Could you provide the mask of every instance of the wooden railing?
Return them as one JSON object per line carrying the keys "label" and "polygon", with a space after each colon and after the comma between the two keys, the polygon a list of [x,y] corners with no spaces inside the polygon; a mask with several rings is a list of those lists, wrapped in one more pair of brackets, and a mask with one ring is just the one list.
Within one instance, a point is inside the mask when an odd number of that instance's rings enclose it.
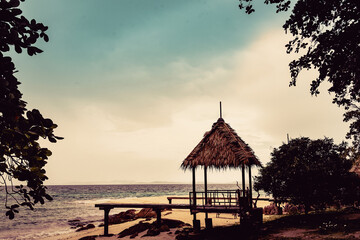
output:
{"label": "wooden railing", "polygon": [[196,192],[195,195],[196,201],[196,205],[194,202],[194,193],[192,192],[189,193],[190,206],[213,206],[236,207],[242,207],[246,208],[251,207],[251,203],[252,201],[249,196],[248,191],[234,190],[208,190],[207,193],[203,192]]}

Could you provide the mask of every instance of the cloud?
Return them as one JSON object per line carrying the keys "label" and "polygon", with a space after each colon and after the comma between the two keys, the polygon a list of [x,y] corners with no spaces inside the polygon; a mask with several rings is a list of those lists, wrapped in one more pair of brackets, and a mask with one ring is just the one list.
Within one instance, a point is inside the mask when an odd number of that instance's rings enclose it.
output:
{"label": "cloud", "polygon": [[279,31],[272,31],[263,35],[258,41],[248,49],[248,57],[244,58],[243,66],[238,73],[239,78],[246,78],[251,79],[247,87],[242,86],[239,90],[239,94],[245,95],[257,108],[260,108],[261,116],[263,120],[259,120],[259,127],[279,137],[278,132],[284,135],[285,131],[294,136],[306,135],[315,138],[326,136],[333,137],[338,141],[342,139],[347,129],[347,125],[342,122],[342,117],[343,111],[339,108],[331,103],[332,97],[327,92],[328,84],[323,84],[320,96],[316,97],[310,95],[310,82],[316,77],[317,71],[306,71],[301,74],[296,87],[288,87],[290,79],[288,64],[292,59],[299,56],[284,54],[285,50],[284,46],[289,38]]}
{"label": "cloud", "polygon": [[[58,134],[66,139],[52,147],[54,155],[48,166],[49,177],[52,183],[76,182],[119,183],[127,181],[134,182],[160,181],[189,182],[191,177],[179,168],[181,162],[201,139],[203,135],[219,117],[219,101],[223,100],[223,117],[253,149],[263,163],[268,162],[273,148],[286,141],[286,134],[290,133],[290,137],[308,136],[312,138],[333,137],[338,142],[342,140],[348,128],[342,121],[342,111],[331,103],[331,97],[324,90],[318,98],[311,97],[307,86],[315,73],[311,72],[302,75],[296,87],[288,88],[289,76],[288,63],[293,56],[286,55],[284,47],[287,38],[281,31],[271,30],[261,35],[249,45],[230,54],[220,55],[196,65],[186,58],[178,59],[158,68],[143,68],[138,71],[112,72],[102,77],[111,83],[118,78],[128,78],[127,84],[121,87],[117,85],[91,89],[94,94],[67,99],[61,113],[56,114],[56,121],[60,125]],[[241,178],[238,171],[210,173],[210,182],[234,182]],[[66,180],[70,174],[72,180]],[[69,174],[63,176],[64,171]]]}
{"label": "cloud", "polygon": [[[20,87],[29,108],[39,108],[44,116],[52,118],[59,126],[55,133],[66,138],[56,144],[46,144],[53,152],[46,169],[50,178],[49,183],[112,183],[160,181],[190,182],[190,175],[179,169],[180,164],[219,117],[219,101],[223,101],[223,117],[252,148],[263,163],[269,161],[271,150],[286,141],[287,132],[291,137],[308,136],[312,138],[333,137],[338,142],[343,139],[348,127],[342,121],[342,110],[331,103],[331,99],[324,86],[319,97],[311,97],[308,85],[316,72],[306,72],[302,74],[296,87],[287,87],[290,79],[288,64],[295,56],[286,54],[284,46],[288,38],[280,28],[285,15],[275,14],[262,4],[257,9],[257,15],[249,16],[239,11],[233,1],[218,1],[202,2],[184,1],[170,2],[165,0],[157,2],[142,1],[142,8],[135,2],[104,4],[93,1],[85,3],[71,3],[72,9],[66,3],[39,1],[24,5],[26,12],[49,26],[50,43],[39,45],[45,50],[43,54],[30,58],[25,55],[19,55],[14,58],[19,70],[18,77],[23,83]],[[233,182],[240,178],[240,172],[210,173],[209,182]]]}

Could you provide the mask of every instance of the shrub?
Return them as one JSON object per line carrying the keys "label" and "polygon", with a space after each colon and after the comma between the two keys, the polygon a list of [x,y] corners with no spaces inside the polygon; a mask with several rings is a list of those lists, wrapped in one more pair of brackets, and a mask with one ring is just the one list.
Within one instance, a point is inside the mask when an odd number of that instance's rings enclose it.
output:
{"label": "shrub", "polygon": [[264,207],[263,212],[266,215],[277,215],[279,214],[279,210],[277,206],[273,203],[272,203],[269,205]]}
{"label": "shrub", "polygon": [[290,204],[286,204],[284,207],[284,213],[286,213],[290,215],[294,215],[298,214],[303,213],[305,212],[305,208],[304,205],[298,205]]}

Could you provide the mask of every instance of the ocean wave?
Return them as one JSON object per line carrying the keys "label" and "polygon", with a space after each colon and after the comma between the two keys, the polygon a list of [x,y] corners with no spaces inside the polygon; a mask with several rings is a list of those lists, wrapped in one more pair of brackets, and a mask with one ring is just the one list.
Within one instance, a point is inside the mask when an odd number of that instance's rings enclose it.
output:
{"label": "ocean wave", "polygon": [[75,231],[65,224],[62,224],[58,222],[53,222],[51,223],[45,224],[41,224],[29,226],[30,225],[13,226],[13,228],[4,229],[2,230],[0,235],[0,239],[5,240],[32,240],[55,236],[70,233]]}
{"label": "ocean wave", "polygon": [[18,236],[14,239],[19,240],[31,240],[40,239],[62,235],[67,234],[74,232],[74,229],[62,229],[56,230],[52,229],[52,230],[47,229],[47,230],[32,232],[26,234],[21,236]]}
{"label": "ocean wave", "polygon": [[[3,216],[0,220],[0,240],[13,240],[17,239],[22,240],[26,239],[31,240],[60,235],[75,231],[73,230],[67,221],[76,219],[85,222],[97,221],[103,219],[104,211],[95,208],[95,204],[101,203],[118,202],[148,202],[146,203],[157,201],[160,199],[150,199],[154,197],[161,197],[160,202],[167,202],[166,196],[186,195],[192,189],[190,185],[162,184],[164,185],[118,185],[62,186],[48,186],[49,194],[55,197],[54,201],[48,202],[43,205],[38,205],[34,211],[23,209],[16,216],[14,220],[10,221]],[[110,214],[114,214],[127,209],[118,209],[112,210]]]}
{"label": "ocean wave", "polygon": [[153,197],[162,197],[166,198],[168,196],[166,195],[161,196],[153,195],[147,195],[143,196],[143,195],[141,196],[122,197],[114,198],[104,198],[90,199],[76,200],[72,201],[72,203],[77,204],[89,205],[93,205],[103,203],[112,203],[118,201],[119,201],[123,202],[127,200],[131,201],[136,200],[145,199]]}
{"label": "ocean wave", "polygon": [[101,198],[97,199],[90,199],[76,200],[72,201],[72,203],[77,204],[81,204],[88,205],[102,203],[106,203],[116,200],[116,198]]}

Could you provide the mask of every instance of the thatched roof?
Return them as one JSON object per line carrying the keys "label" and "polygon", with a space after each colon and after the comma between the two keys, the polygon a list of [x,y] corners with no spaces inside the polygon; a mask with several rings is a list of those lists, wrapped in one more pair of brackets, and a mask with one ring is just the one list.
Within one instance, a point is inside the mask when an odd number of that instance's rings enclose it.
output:
{"label": "thatched roof", "polygon": [[181,166],[183,169],[194,168],[201,166],[205,166],[209,168],[223,169],[230,168],[239,168],[244,164],[249,166],[253,165],[262,166],[252,150],[221,117],[217,122],[213,124],[212,129],[204,134],[203,138],[200,142],[183,162]]}

